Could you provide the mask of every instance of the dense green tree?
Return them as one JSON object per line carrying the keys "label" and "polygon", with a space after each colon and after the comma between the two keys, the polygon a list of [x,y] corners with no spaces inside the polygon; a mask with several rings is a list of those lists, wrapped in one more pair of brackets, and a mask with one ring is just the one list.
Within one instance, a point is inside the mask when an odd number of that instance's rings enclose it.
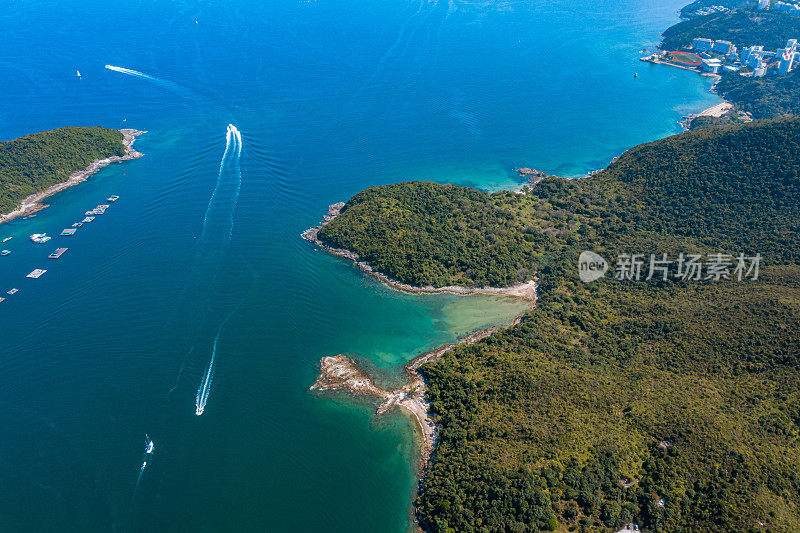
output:
{"label": "dense green tree", "polygon": [[126,147],[122,143],[123,135],[119,130],[97,127],[67,127],[28,135],[13,140],[0,142],[0,213],[10,212],[18,206],[21,200],[30,195],[44,190],[50,186],[65,181],[72,173],[85,168],[94,160],[123,155]]}

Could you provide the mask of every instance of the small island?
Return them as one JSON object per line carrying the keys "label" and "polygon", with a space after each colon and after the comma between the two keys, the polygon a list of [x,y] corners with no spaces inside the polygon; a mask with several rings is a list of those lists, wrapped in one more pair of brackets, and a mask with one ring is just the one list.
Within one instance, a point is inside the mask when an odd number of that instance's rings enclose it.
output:
{"label": "small island", "polygon": [[42,200],[64,189],[82,182],[101,168],[111,163],[137,158],[144,155],[132,148],[135,137],[146,132],[130,129],[118,130],[99,127],[66,127],[32,134],[8,141],[0,142],[0,224],[22,216],[27,216],[45,207]]}

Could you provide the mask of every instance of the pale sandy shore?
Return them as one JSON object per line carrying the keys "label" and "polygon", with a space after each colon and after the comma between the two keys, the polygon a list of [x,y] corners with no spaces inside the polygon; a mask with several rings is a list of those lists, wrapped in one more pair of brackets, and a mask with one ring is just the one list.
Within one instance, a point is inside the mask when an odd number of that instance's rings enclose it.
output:
{"label": "pale sandy shore", "polygon": [[689,129],[693,120],[698,117],[705,116],[718,118],[723,116],[732,110],[734,105],[726,100],[720,103],[695,114],[690,114],[684,117],[679,123],[685,130]]}
{"label": "pale sandy shore", "polygon": [[721,103],[706,109],[699,113],[697,116],[703,116],[720,117],[726,114],[733,108],[733,104],[729,102],[725,101]]}
{"label": "pale sandy shore", "polygon": [[48,206],[41,203],[45,199],[69,187],[85,181],[90,176],[109,164],[137,158],[145,155],[131,148],[137,136],[147,132],[131,129],[122,129],[123,140],[126,150],[124,156],[113,156],[109,158],[96,160],[84,169],[71,174],[66,181],[53,185],[42,191],[24,198],[18,208],[8,214],[0,214],[0,224],[22,216],[27,216]]}
{"label": "pale sandy shore", "polygon": [[[428,460],[436,442],[436,425],[429,412],[430,406],[425,394],[426,383],[418,371],[423,364],[435,361],[457,346],[477,342],[501,330],[519,323],[524,315],[520,315],[508,326],[491,328],[470,334],[462,338],[456,343],[443,346],[422,355],[405,366],[410,382],[403,387],[389,391],[377,387],[369,376],[362,371],[353,360],[344,355],[326,356],[320,361],[320,374],[309,390],[341,390],[356,395],[375,398],[382,401],[375,412],[379,416],[396,405],[413,415],[420,430],[421,467],[424,475]],[[486,294],[518,298],[530,303],[530,308],[534,307],[537,297],[537,280],[531,280],[525,283],[505,288],[484,287],[472,288],[455,286],[443,287],[416,287],[396,281],[375,270],[352,251],[329,247],[317,238],[319,230],[338,216],[345,203],[338,203],[330,206],[320,225],[306,230],[301,236],[328,252],[355,262],[362,271],[395,289],[415,294],[446,293],[463,295]]]}

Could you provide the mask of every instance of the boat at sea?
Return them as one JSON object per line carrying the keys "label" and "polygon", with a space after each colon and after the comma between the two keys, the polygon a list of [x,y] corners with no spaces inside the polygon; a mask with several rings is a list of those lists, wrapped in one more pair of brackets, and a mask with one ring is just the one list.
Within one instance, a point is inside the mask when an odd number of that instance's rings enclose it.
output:
{"label": "boat at sea", "polygon": [[8,291],[7,292],[8,295],[13,295],[17,293],[18,291],[18,289],[17,288],[13,288]]}
{"label": "boat at sea", "polygon": [[107,198],[108,203],[109,202],[112,203],[116,201],[121,197],[117,195],[113,195]]}
{"label": "boat at sea", "polygon": [[9,250],[3,250],[1,251],[0,252],[0,256],[6,256],[11,254],[11,251]]}
{"label": "boat at sea", "polygon": [[45,233],[37,234],[39,233],[37,233],[30,235],[30,237],[31,241],[38,244],[45,243],[52,239],[52,238]]}
{"label": "boat at sea", "polygon": [[96,218],[93,216],[87,216],[80,222],[83,223],[87,223],[91,222]]}
{"label": "boat at sea", "polygon": [[0,297],[0,302],[1,304],[4,300],[5,302],[5,299],[6,298]]}
{"label": "boat at sea", "polygon": [[63,230],[62,231],[60,235],[63,236],[71,236],[75,234],[77,230],[75,229],[77,228],[67,228]]}
{"label": "boat at sea", "polygon": [[48,270],[44,269],[35,269],[25,277],[36,279],[42,276]]}
{"label": "boat at sea", "polygon": [[61,257],[68,249],[69,248],[58,248],[48,256],[52,259],[57,259]]}
{"label": "boat at sea", "polygon": [[154,443],[152,439],[151,440],[147,434],[146,437],[146,446],[143,459],[142,470],[147,466],[147,461],[154,451]]}
{"label": "boat at sea", "polygon": [[74,228],[78,228],[82,226],[83,224],[83,222],[75,222],[77,223],[73,223],[72,226]]}
{"label": "boat at sea", "polygon": [[2,240],[3,243],[10,241],[13,237],[7,237]]}

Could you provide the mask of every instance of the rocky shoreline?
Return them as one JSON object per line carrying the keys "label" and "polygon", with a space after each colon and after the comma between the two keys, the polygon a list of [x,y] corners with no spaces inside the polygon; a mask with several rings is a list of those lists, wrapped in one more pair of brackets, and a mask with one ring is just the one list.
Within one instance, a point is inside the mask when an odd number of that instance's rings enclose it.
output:
{"label": "rocky shoreline", "polygon": [[376,416],[382,415],[396,405],[414,416],[420,430],[420,477],[424,478],[428,462],[435,445],[437,436],[437,426],[430,414],[430,405],[425,395],[426,383],[418,371],[422,365],[437,360],[457,346],[473,344],[499,331],[520,324],[523,315],[519,315],[509,326],[494,327],[467,335],[455,343],[443,346],[421,355],[405,366],[410,382],[402,387],[388,391],[377,387],[371,378],[359,368],[356,362],[342,354],[324,357],[320,362],[320,373],[314,384],[308,388],[312,391],[345,391],[353,395],[382,400],[376,410]]}
{"label": "rocky shoreline", "polygon": [[122,129],[123,137],[122,141],[125,146],[125,154],[121,156],[113,156],[108,158],[96,160],[84,169],[71,174],[66,181],[53,185],[42,191],[31,195],[23,199],[19,207],[7,214],[0,214],[0,224],[21,217],[28,216],[49,206],[40,202],[45,199],[65,189],[83,182],[90,176],[109,164],[138,158],[144,155],[132,148],[135,137],[148,132],[132,129]]}
{"label": "rocky shoreline", "polygon": [[362,261],[358,254],[349,250],[331,247],[319,240],[318,233],[323,227],[332,221],[338,216],[345,204],[340,202],[329,206],[328,213],[323,217],[323,221],[318,225],[308,229],[301,234],[302,238],[312,242],[321,248],[334,255],[353,261],[362,271],[385,284],[393,288],[407,293],[420,294],[446,293],[463,295],[478,294],[483,294],[516,297],[535,303],[536,297],[537,281],[534,279],[524,283],[504,288],[486,287],[464,287],[458,286],[436,287],[429,286],[419,287],[397,281],[373,269],[366,261]]}
{"label": "rocky shoreline", "polygon": [[[457,346],[475,343],[501,330],[517,325],[522,319],[523,313],[507,326],[488,328],[465,336],[455,343],[443,346],[421,355],[405,366],[410,382],[403,387],[389,391],[379,388],[367,374],[360,370],[355,361],[342,354],[324,357],[320,362],[320,374],[309,390],[316,391],[327,391],[331,390],[346,391],[352,394],[382,400],[376,411],[376,415],[382,415],[396,405],[414,415],[420,430],[421,473],[423,477],[436,441],[436,425],[429,413],[430,406],[425,395],[426,383],[417,370],[426,363],[435,361]],[[514,297],[530,302],[530,307],[535,306],[537,295],[537,280],[531,280],[525,283],[505,288],[484,287],[472,288],[455,286],[441,287],[417,287],[397,281],[375,270],[355,253],[349,250],[330,247],[318,239],[318,232],[339,215],[345,204],[340,202],[330,206],[321,223],[303,232],[302,237],[332,254],[352,261],[365,273],[393,288],[405,292],[416,294],[445,293],[464,295],[484,294]]]}

